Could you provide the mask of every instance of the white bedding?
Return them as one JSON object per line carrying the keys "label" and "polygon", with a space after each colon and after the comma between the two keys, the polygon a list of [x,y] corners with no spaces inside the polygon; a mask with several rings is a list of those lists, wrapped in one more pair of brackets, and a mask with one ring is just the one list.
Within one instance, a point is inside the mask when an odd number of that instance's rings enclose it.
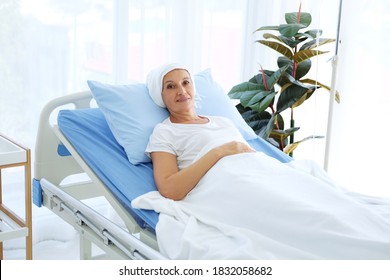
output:
{"label": "white bedding", "polygon": [[283,164],[261,153],[250,153],[226,157],[219,161],[202,179],[194,190],[182,201],[174,201],[163,197],[157,192],[151,192],[137,198],[132,204],[135,207],[154,210],[160,213],[156,233],[161,252],[172,259],[390,259],[390,201],[351,193],[333,183],[321,168],[309,161],[294,161],[288,164]]}

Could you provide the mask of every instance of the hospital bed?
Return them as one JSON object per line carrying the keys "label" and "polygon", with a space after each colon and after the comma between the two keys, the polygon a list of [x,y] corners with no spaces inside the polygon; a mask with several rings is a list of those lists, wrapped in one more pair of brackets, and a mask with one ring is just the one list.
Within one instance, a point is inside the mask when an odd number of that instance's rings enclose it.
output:
{"label": "hospital bed", "polygon": [[[112,135],[99,109],[95,108],[85,109],[90,107],[92,97],[90,92],[83,92],[56,99],[47,104],[42,111],[36,145],[33,187],[33,200],[35,205],[44,206],[48,208],[75,228],[80,233],[80,257],[85,260],[92,257],[92,244],[96,245],[106,252],[106,257],[116,259],[128,258],[133,259],[160,259],[165,258],[158,252],[154,229],[157,219],[157,214],[149,211],[137,211],[129,206],[129,199],[140,194],[141,184],[145,191],[155,188],[152,178],[152,170],[150,164],[135,166],[127,162],[125,154]],[[125,226],[114,223],[83,202],[98,196],[104,196],[124,222]],[[65,133],[59,127],[58,122],[49,123],[55,113],[59,113],[58,120],[63,122]],[[128,191],[113,187],[116,183],[124,188],[128,185],[138,186],[138,191],[127,187]],[[109,168],[114,166],[112,178],[103,174],[105,168]],[[58,111],[58,107],[73,104],[76,109]],[[74,174],[85,174],[89,177],[78,176]],[[91,160],[90,155],[100,155]],[[94,139],[101,139],[97,141],[90,141]],[[70,143],[75,139],[75,143]]]}
{"label": "hospital bed", "polygon": [[[156,189],[153,177],[152,164],[148,162],[136,164],[130,163],[122,146],[118,143],[111,130],[101,109],[96,106],[91,91],[85,91],[56,98],[50,102],[42,109],[36,143],[34,166],[33,193],[33,203],[39,207],[44,206],[63,219],[78,231],[80,238],[80,259],[87,259],[104,257],[110,259],[166,259],[159,251],[155,231],[158,220],[158,215],[155,211],[135,209],[131,207],[131,201],[141,195]],[[109,217],[100,213],[88,202],[97,197],[103,197],[117,215],[121,221],[114,221]],[[253,147],[283,160],[289,158],[258,137],[248,141]],[[94,256],[92,250],[95,245],[104,252],[103,256]]]}

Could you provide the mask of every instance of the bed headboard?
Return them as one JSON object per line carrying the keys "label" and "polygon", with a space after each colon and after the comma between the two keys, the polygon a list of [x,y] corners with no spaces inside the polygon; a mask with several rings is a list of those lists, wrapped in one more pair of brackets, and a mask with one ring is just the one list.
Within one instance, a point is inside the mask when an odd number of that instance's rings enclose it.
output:
{"label": "bed headboard", "polygon": [[61,143],[60,142],[55,134],[55,129],[52,128],[56,126],[56,116],[54,117],[62,107],[71,105],[75,108],[87,108],[91,107],[92,96],[90,91],[84,91],[60,97],[48,102],[41,112],[35,147],[34,170],[34,178],[38,180],[45,178],[58,185],[66,176],[82,171],[72,157],[61,156],[61,150],[58,148]]}

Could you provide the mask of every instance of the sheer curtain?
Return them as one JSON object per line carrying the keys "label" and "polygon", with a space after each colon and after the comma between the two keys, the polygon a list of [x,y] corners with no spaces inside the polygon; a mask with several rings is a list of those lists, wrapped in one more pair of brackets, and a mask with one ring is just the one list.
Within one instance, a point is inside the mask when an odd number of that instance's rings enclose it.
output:
{"label": "sheer curtain", "polygon": [[390,133],[387,127],[389,119],[390,96],[387,84],[389,73],[390,58],[387,54],[390,47],[390,40],[387,35],[390,30],[390,2],[385,0],[370,1],[364,0],[357,5],[351,1],[343,1],[343,13],[341,24],[337,86],[342,95],[342,104],[335,105],[334,124],[334,130],[331,144],[330,165],[329,172],[342,184],[350,187],[359,192],[382,196],[390,197],[390,190],[387,176],[388,170],[387,161],[390,157],[390,151],[387,143]]}
{"label": "sheer curtain", "polygon": [[[0,33],[1,47],[0,59],[2,75],[1,92],[1,131],[33,147],[39,114],[45,103],[54,97],[86,89],[86,79],[95,79],[103,82],[124,83],[135,81],[142,81],[151,68],[161,63],[169,61],[179,61],[187,64],[196,72],[210,67],[215,78],[227,92],[236,84],[251,77],[258,72],[260,63],[264,68],[275,69],[275,53],[254,42],[262,35],[252,31],[261,26],[283,23],[284,12],[298,11],[300,1],[234,0],[223,1],[209,0],[190,0],[186,1],[174,0],[124,0],[100,1],[84,0],[80,1],[42,0],[3,0],[0,7],[2,32]],[[312,28],[324,26],[325,36],[334,37],[337,9],[331,9],[338,1],[326,1],[303,1],[301,10],[311,12],[313,16]],[[322,74],[329,82],[329,55],[321,57],[320,63],[326,64]]]}
{"label": "sheer curtain", "polygon": [[151,68],[168,61],[178,61],[188,64],[195,72],[210,67],[213,71],[216,78],[227,90],[241,79],[240,72],[242,39],[246,31],[244,23],[246,8],[245,1],[208,1],[150,0],[141,1],[133,0],[75,0],[71,1],[51,0],[2,0],[0,7],[0,22],[1,26],[0,39],[0,68],[2,80],[0,84],[1,104],[1,114],[0,131],[18,139],[33,148],[39,114],[45,103],[54,97],[87,89],[86,79],[91,79],[113,83],[126,83],[132,81],[142,81]]}

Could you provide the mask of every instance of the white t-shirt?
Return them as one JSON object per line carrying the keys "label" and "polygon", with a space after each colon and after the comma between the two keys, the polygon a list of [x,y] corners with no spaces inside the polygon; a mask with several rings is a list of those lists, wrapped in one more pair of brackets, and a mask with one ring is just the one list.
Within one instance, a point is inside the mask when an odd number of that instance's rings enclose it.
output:
{"label": "white t-shirt", "polygon": [[234,140],[237,141],[246,142],[239,131],[229,119],[222,117],[212,116],[208,116],[209,123],[201,124],[182,124],[172,123],[169,118],[168,118],[156,126],[149,140],[146,150],[146,154],[150,157],[150,153],[158,151],[171,153],[177,156],[178,165],[179,169],[183,169],[199,158],[213,148],[223,144]]}

